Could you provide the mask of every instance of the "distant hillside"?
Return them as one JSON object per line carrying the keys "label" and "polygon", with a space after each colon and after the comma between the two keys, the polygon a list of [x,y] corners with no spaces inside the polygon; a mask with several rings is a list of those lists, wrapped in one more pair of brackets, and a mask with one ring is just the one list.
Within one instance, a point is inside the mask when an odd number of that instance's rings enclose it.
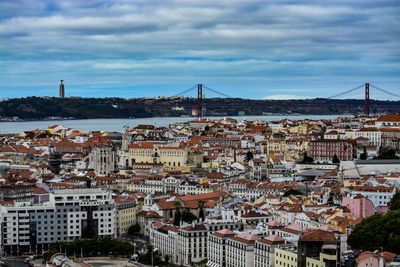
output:
{"label": "distant hillside", "polygon": [[[17,117],[23,120],[34,120],[47,119],[52,117],[63,118],[83,119],[106,118],[127,118],[134,117],[138,118],[149,117],[160,117],[183,116],[191,115],[191,110],[196,104],[196,99],[190,98],[164,99],[133,99],[111,98],[67,98],[63,99],[51,97],[30,97],[24,98],[12,99],[0,102],[0,119]],[[254,100],[235,98],[213,98],[211,99],[205,99],[206,113],[209,116],[215,115],[228,116],[232,116],[240,114],[251,115],[276,114],[316,114],[320,115],[324,114],[328,115],[333,114],[361,114],[364,110],[364,100],[340,100],[322,99],[300,100]],[[400,112],[400,101],[372,101],[371,108],[373,112]]]}

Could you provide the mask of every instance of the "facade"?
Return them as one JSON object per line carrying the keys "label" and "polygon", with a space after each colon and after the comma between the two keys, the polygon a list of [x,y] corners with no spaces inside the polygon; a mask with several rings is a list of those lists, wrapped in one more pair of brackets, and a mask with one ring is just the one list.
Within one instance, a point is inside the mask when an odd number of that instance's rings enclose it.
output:
{"label": "facade", "polygon": [[373,201],[361,195],[358,195],[351,198],[347,197],[343,197],[342,200],[342,206],[345,206],[350,212],[352,216],[356,219],[360,219],[367,218],[375,214],[374,204]]}
{"label": "facade", "polygon": [[208,240],[208,263],[207,265],[211,267],[225,267],[226,265],[226,243],[228,238],[235,236],[235,234],[233,231],[226,229],[222,229],[224,230],[217,231],[209,235]]}
{"label": "facade", "polygon": [[355,139],[362,137],[368,139],[369,146],[370,145],[374,146],[378,146],[379,147],[382,143],[382,134],[380,130],[376,128],[361,128],[361,129],[355,132],[354,131],[354,135]]}
{"label": "facade", "polygon": [[129,227],[135,224],[136,223],[136,219],[137,207],[136,200],[129,197],[120,197],[116,199],[116,235],[119,237],[125,237],[128,232]]}
{"label": "facade", "polygon": [[168,225],[164,225],[158,226],[156,222],[152,228],[151,232],[151,236],[154,247],[157,247],[163,259],[169,258],[169,261],[175,263],[179,262],[177,247],[178,247],[178,227]]}
{"label": "facade", "polygon": [[321,140],[314,140],[309,143],[308,148],[309,153],[307,154],[312,158],[317,161],[332,161],[335,154],[341,161],[347,161],[352,160],[356,156],[356,152],[355,147],[353,142],[349,140],[333,140],[323,139]]}
{"label": "facade", "polygon": [[0,206],[1,210],[1,249],[5,255],[14,255],[29,251],[40,252],[47,249],[49,245],[58,241],[70,241],[78,238],[102,236],[115,237],[115,203],[112,198],[111,193],[100,188],[85,188],[83,189],[74,189],[56,190],[51,194],[48,202],[37,204],[30,202],[22,202],[7,206]]}
{"label": "facade", "polygon": [[382,206],[387,206],[388,203],[396,193],[396,188],[394,187],[382,186],[356,186],[349,194],[349,196],[354,197],[360,195],[365,197],[372,201],[375,208]]}
{"label": "facade", "polygon": [[174,144],[163,145],[153,142],[141,142],[129,145],[129,160],[128,158],[127,163],[130,167],[136,163],[161,163],[166,165],[170,167],[181,167],[186,165],[188,158],[188,149],[185,145],[181,144],[173,145]]}
{"label": "facade", "polygon": [[240,234],[235,236],[228,238],[226,242],[226,267],[241,267],[254,266],[254,246],[255,242],[258,238],[257,236],[249,234]]}
{"label": "facade", "polygon": [[298,267],[298,258],[297,251],[296,247],[292,246],[293,247],[277,248],[275,249],[274,256],[274,265],[272,266],[279,267]]}
{"label": "facade", "polygon": [[94,169],[97,175],[98,174],[103,175],[108,174],[116,170],[117,168],[117,154],[115,148],[110,146],[100,146],[98,147],[94,147],[90,153],[89,156],[89,169]]}
{"label": "facade", "polygon": [[207,259],[207,236],[208,232],[204,224],[193,224],[192,225],[180,228],[178,231],[178,264],[189,265],[193,263],[198,263],[202,261]]}
{"label": "facade", "polygon": [[275,258],[274,259],[275,252],[275,248],[282,246],[286,244],[286,242],[282,237],[276,236],[269,236],[263,239],[256,240],[254,248],[254,253],[255,257],[254,262],[254,267],[270,267],[274,266]]}

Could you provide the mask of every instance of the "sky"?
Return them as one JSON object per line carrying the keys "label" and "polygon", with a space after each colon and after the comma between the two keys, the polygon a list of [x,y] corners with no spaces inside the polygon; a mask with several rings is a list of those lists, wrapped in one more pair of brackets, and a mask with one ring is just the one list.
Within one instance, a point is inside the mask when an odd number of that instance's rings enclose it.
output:
{"label": "sky", "polygon": [[[66,95],[88,97],[116,97],[171,96],[200,83],[230,96],[255,99],[276,99],[328,97],[355,87],[368,81],[389,91],[400,93],[400,1],[396,0],[253,0],[85,0],[0,0],[0,98],[8,98],[30,96],[57,96],[59,79],[65,80]],[[217,97],[215,93],[205,90],[205,97]],[[186,95],[195,97],[195,90]]]}

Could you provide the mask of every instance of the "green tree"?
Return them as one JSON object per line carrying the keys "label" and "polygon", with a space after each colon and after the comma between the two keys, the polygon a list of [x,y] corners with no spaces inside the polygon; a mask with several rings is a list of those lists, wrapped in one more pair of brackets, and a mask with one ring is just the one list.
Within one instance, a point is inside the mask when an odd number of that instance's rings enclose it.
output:
{"label": "green tree", "polygon": [[128,229],[128,236],[135,236],[139,234],[141,229],[139,224],[138,223],[134,223],[136,224],[130,226]]}
{"label": "green tree", "polygon": [[366,147],[363,147],[363,153],[360,154],[360,160],[367,160],[368,156],[367,150]]}
{"label": "green tree", "polygon": [[360,224],[356,225],[354,229],[349,237],[348,242],[351,247],[355,249],[369,250],[372,251],[381,249],[399,254],[400,252],[400,210],[391,211],[384,215],[375,215],[363,220]]}
{"label": "green tree", "polygon": [[249,161],[253,159],[254,157],[253,153],[250,151],[248,151],[245,156],[247,162],[248,161]]}
{"label": "green tree", "polygon": [[204,210],[204,201],[199,201],[199,218],[201,218],[204,222],[205,217]]}
{"label": "green tree", "polygon": [[180,224],[181,218],[182,220],[182,215],[180,209],[177,209],[175,212],[174,218],[174,222],[172,223],[176,226],[179,226]]}
{"label": "green tree", "polygon": [[400,191],[397,191],[388,204],[388,206],[391,211],[396,210],[400,210]]}
{"label": "green tree", "polygon": [[398,159],[400,158],[396,155],[396,151],[394,149],[387,147],[383,147],[381,146],[378,152],[378,156],[374,158],[379,159]]}
{"label": "green tree", "polygon": [[182,214],[182,221],[189,223],[191,223],[196,220],[198,219],[193,213],[188,210],[184,210]]}
{"label": "green tree", "polygon": [[335,153],[332,159],[332,163],[337,164],[341,163],[340,162],[340,160],[336,154]]}
{"label": "green tree", "polygon": [[298,190],[294,189],[291,189],[287,191],[283,194],[283,198],[284,197],[292,195],[303,195],[303,193]]}
{"label": "green tree", "polygon": [[313,163],[314,161],[314,159],[313,158],[308,156],[306,151],[305,153],[304,151],[303,159],[301,163],[305,164],[308,163]]}

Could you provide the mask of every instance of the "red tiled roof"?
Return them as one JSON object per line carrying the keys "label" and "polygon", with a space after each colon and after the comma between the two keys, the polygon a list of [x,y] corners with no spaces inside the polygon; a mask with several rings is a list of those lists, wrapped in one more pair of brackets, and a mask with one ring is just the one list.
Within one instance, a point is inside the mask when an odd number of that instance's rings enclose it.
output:
{"label": "red tiled roof", "polygon": [[336,242],[337,240],[335,234],[332,232],[325,231],[318,229],[314,229],[316,230],[312,230],[305,232],[301,238],[300,237],[301,241],[310,242]]}
{"label": "red tiled roof", "polygon": [[382,115],[378,117],[377,121],[382,122],[400,122],[400,114],[385,114],[387,115]]}
{"label": "red tiled roof", "polygon": [[279,236],[275,235],[271,235],[263,239],[257,241],[264,244],[272,245],[277,244],[281,244],[285,243],[285,239]]}

